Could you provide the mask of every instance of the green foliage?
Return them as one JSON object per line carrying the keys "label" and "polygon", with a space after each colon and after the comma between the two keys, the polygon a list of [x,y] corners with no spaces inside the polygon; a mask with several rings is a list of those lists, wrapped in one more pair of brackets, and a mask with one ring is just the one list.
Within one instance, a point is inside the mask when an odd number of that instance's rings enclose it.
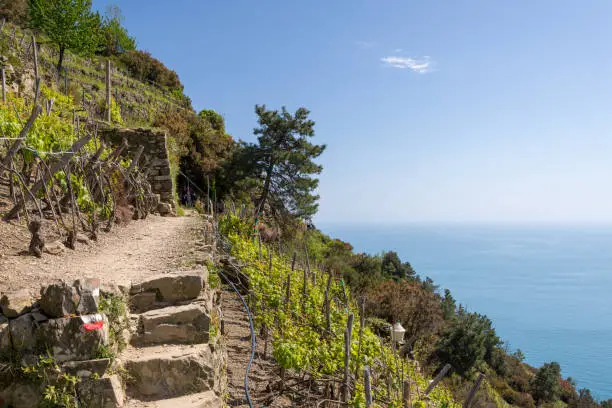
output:
{"label": "green foliage", "polygon": [[258,137],[258,144],[252,147],[252,158],[256,177],[261,179],[263,183],[256,207],[262,212],[266,203],[277,216],[289,216],[297,218],[309,219],[316,213],[318,206],[317,201],[320,196],[313,194],[318,184],[318,179],[313,177],[322,171],[322,166],[316,164],[312,161],[322,154],[325,149],[325,145],[315,145],[309,142],[309,138],[314,137],[314,122],[308,118],[310,112],[304,108],[300,108],[292,115],[283,107],[281,111],[267,110],[265,105],[257,105],[255,109],[258,119],[259,127],[253,131]]}
{"label": "green foliage", "polygon": [[[121,352],[127,345],[122,332],[129,329],[128,309],[126,300],[123,296],[108,294],[100,297],[99,311],[107,316],[109,323],[109,344],[115,349],[117,353]],[[106,358],[114,358],[115,352],[111,349],[100,350],[101,354],[106,354]]]}
{"label": "green foliage", "polygon": [[467,375],[474,368],[482,364],[493,351],[501,342],[491,325],[491,321],[485,316],[474,313],[470,313],[460,310],[457,317],[445,331],[439,341],[437,347],[437,353],[442,361],[450,363],[460,374]]}
{"label": "green foliage", "polygon": [[383,275],[390,277],[394,279],[407,279],[412,277],[416,274],[409,262],[402,263],[397,253],[393,251],[389,251],[384,253],[381,266]]}
{"label": "green foliage", "polygon": [[5,17],[9,21],[19,24],[24,23],[27,17],[27,0],[0,0],[0,16]]}
{"label": "green foliage", "polygon": [[165,88],[183,90],[183,87],[176,72],[167,68],[162,62],[151,56],[149,52],[138,50],[130,50],[120,55],[120,60],[127,68],[133,77],[141,81],[148,81]]}
{"label": "green foliage", "polygon": [[109,5],[107,9],[106,15],[102,22],[101,28],[102,32],[102,39],[103,47],[100,54],[107,56],[118,55],[128,51],[132,51],[136,49],[136,40],[129,35],[126,28],[122,26],[123,17],[121,11],[117,5]]}
{"label": "green foliage", "polygon": [[450,320],[455,317],[456,313],[456,303],[449,289],[445,289],[444,293],[444,297],[441,304],[443,316],[445,320]]}
{"label": "green foliage", "polygon": [[532,394],[537,403],[554,401],[559,398],[560,390],[560,381],[561,369],[559,364],[555,362],[551,362],[543,365],[537,372],[535,378],[531,381]]}
{"label": "green foliage", "polygon": [[[330,287],[330,331],[325,330],[326,320],[324,303],[327,278],[319,271],[311,267],[311,272],[317,275],[316,283],[308,279],[304,289],[303,270],[292,270],[287,259],[277,253],[272,253],[271,269],[268,262],[271,248],[264,245],[262,259],[258,256],[259,247],[252,239],[253,224],[245,222],[230,214],[220,220],[219,229],[231,242],[231,255],[247,266],[241,270],[248,275],[250,288],[253,293],[251,308],[257,328],[265,327],[271,338],[273,355],[280,366],[286,369],[305,371],[316,377],[320,375],[338,375],[343,367],[344,353],[344,341],[343,336],[349,312],[356,315],[357,307],[351,300],[351,295],[341,280],[332,279]],[[368,364],[376,370],[386,366],[394,373],[404,372],[424,389],[428,381],[420,376],[408,361],[395,358],[390,347],[384,345],[369,327],[364,327],[364,332],[361,353],[357,359],[357,336],[353,337],[351,345],[351,372]],[[449,392],[443,387],[437,387],[431,395],[431,406],[455,406]],[[363,406],[363,393],[354,394],[353,406]],[[375,384],[376,392],[382,393],[387,386],[382,382]],[[394,377],[392,387],[400,389],[401,379]],[[288,277],[291,282],[290,297],[286,296],[286,284]],[[362,392],[364,384],[360,381],[355,384],[355,389]],[[359,319],[355,319],[353,332],[357,333],[359,329]],[[390,401],[389,406],[401,406],[401,401]]]}
{"label": "green foliage", "polygon": [[41,408],[54,408],[58,407],[67,408],[74,408],[78,407],[77,391],[76,389],[77,385],[80,381],[78,377],[62,372],[52,355],[48,354],[40,356],[37,362],[33,365],[25,366],[21,367],[22,376],[26,379],[36,384],[40,384],[43,390]]}
{"label": "green foliage", "polygon": [[601,401],[601,404],[602,408],[612,408],[612,398],[607,400]]}
{"label": "green foliage", "polygon": [[60,53],[56,69],[61,72],[65,51],[70,50],[78,54],[90,55],[94,53],[100,48],[101,32],[101,19],[99,14],[91,11],[91,0],[29,0],[29,21],[32,28],[38,29],[45,33],[58,47]]}

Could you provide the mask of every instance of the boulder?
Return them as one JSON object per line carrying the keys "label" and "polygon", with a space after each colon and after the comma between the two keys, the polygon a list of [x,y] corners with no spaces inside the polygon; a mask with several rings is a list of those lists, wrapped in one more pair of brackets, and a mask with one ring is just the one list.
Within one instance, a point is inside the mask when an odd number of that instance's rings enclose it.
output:
{"label": "boulder", "polygon": [[182,273],[178,274],[173,274],[161,275],[131,287],[130,294],[134,295],[143,292],[155,292],[158,296],[158,300],[173,302],[194,299],[200,294],[204,286],[203,274],[199,273]]}
{"label": "boulder", "polygon": [[108,346],[108,321],[105,315],[100,314],[98,315],[88,315],[76,317],[71,317],[51,319],[46,322],[41,324],[37,332],[37,344],[41,349],[50,351],[58,362],[74,361],[95,359],[99,352],[101,347]]}
{"label": "boulder", "polygon": [[65,245],[60,241],[56,241],[49,243],[45,243],[45,245],[43,248],[43,252],[47,253],[51,255],[59,255],[65,252]]}
{"label": "boulder", "polygon": [[5,357],[9,356],[12,352],[12,348],[10,332],[9,320],[4,316],[0,316],[0,357]]}
{"label": "boulder", "polygon": [[75,376],[85,379],[89,378],[96,374],[100,377],[102,377],[108,368],[110,366],[111,362],[109,358],[105,358],[101,359],[78,361],[70,361],[62,364],[62,371]]}
{"label": "boulder", "polygon": [[129,390],[138,396],[155,399],[182,396],[182,395],[212,390],[214,386],[215,375],[213,367],[213,358],[212,353],[208,345],[186,346],[167,346],[146,347],[145,351],[136,349],[124,355],[124,365],[131,378]]}
{"label": "boulder", "polygon": [[41,295],[40,306],[44,313],[51,317],[58,318],[76,313],[79,302],[79,296],[76,289],[68,285],[64,282],[60,282],[41,288]]}
{"label": "boulder", "polygon": [[168,215],[172,213],[172,206],[168,203],[162,202],[157,205],[157,211],[158,211],[160,215],[164,216]]}
{"label": "boulder", "polygon": [[33,300],[29,291],[26,289],[8,293],[4,293],[0,299],[0,307],[4,315],[9,318],[15,318],[30,311],[32,306]]}
{"label": "boulder", "polygon": [[35,335],[36,331],[36,323],[32,315],[28,313],[10,321],[9,326],[11,341],[13,350],[20,352],[27,351],[33,351],[36,347],[36,339]]}
{"label": "boulder", "polygon": [[77,388],[80,401],[83,407],[92,408],[114,408],[123,406],[125,399],[125,395],[123,389],[121,380],[118,375],[112,375],[110,376],[94,380],[92,379],[81,382]]}
{"label": "boulder", "polygon": [[143,344],[180,343],[206,343],[209,339],[209,334],[210,318],[202,304],[187,304],[189,305],[168,307],[147,312],[140,315],[140,319],[139,326],[141,331],[139,336],[133,338],[133,342],[139,342]]}

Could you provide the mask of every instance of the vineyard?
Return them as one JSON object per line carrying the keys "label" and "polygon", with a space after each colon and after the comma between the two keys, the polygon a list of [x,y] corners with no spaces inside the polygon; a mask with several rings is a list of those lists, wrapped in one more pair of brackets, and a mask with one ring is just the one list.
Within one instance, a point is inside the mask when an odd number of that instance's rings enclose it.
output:
{"label": "vineyard", "polygon": [[226,237],[231,256],[227,270],[248,294],[249,304],[259,336],[280,368],[277,391],[292,396],[292,401],[300,401],[303,406],[325,406],[448,407],[460,406],[453,400],[450,392],[442,386],[429,387],[429,383],[419,372],[417,363],[401,356],[401,352],[391,345],[389,339],[377,336],[366,323],[361,301],[352,298],[349,290],[331,268],[327,270],[310,265],[308,252],[304,252],[304,262],[297,263],[295,252],[289,254],[276,243],[262,244],[253,231],[253,221],[231,214],[223,217],[219,223],[220,232]]}
{"label": "vineyard", "polygon": [[138,154],[131,160],[124,160],[122,155],[128,147],[125,143],[115,147],[107,146],[97,132],[101,124],[93,120],[91,113],[76,107],[71,96],[64,95],[43,84],[38,76],[32,100],[9,93],[0,107],[0,205],[4,221],[20,220],[26,223],[32,236],[29,250],[33,255],[40,256],[45,247],[43,234],[61,240],[68,248],[73,248],[80,232],[95,240],[100,229],[109,231],[120,217],[143,218],[157,206],[145,173],[138,167]]}

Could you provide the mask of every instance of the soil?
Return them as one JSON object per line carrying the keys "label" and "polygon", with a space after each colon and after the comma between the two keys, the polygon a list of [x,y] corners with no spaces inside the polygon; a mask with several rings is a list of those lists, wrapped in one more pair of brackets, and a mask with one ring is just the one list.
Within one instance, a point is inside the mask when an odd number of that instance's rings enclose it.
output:
{"label": "soil", "polygon": [[199,216],[165,217],[150,215],[144,220],[133,221],[124,226],[117,226],[109,233],[100,233],[98,241],[85,244],[78,242],[75,250],[66,249],[59,255],[44,254],[39,259],[27,253],[31,235],[23,223],[0,223],[0,293],[20,289],[27,289],[36,297],[41,286],[60,279],[70,282],[74,279],[88,277],[101,279],[102,283],[127,284],[141,280],[146,277],[155,275],[193,265],[195,245],[203,220]]}
{"label": "soil", "polygon": [[[227,344],[228,360],[227,370],[228,376],[229,406],[248,407],[244,385],[244,378],[251,355],[251,337],[248,317],[240,298],[231,288],[227,287],[221,294],[221,307],[223,312],[224,326],[224,338]],[[279,394],[278,390],[274,391],[279,380],[279,369],[270,355],[272,347],[268,344],[267,356],[264,357],[264,339],[258,338],[256,333],[257,344],[255,357],[249,373],[249,388],[253,406],[278,407],[290,407],[295,406],[288,398]]]}

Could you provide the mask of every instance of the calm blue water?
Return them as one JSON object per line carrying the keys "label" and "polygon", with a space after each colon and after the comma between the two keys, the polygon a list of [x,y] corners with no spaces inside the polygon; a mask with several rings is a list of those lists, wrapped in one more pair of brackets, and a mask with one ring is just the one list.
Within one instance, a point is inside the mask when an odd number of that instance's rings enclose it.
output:
{"label": "calm blue water", "polygon": [[549,361],[556,361],[561,364],[563,376],[572,376],[580,387],[589,388],[598,399],[612,398],[612,264],[612,227],[513,227],[423,226],[382,226],[318,224],[325,233],[349,242],[360,252],[378,253],[384,250],[394,250],[422,276],[429,276],[438,284],[451,290],[456,300],[474,311],[488,315],[494,323],[498,333],[514,351],[518,347],[525,353],[527,362],[536,366]]}

